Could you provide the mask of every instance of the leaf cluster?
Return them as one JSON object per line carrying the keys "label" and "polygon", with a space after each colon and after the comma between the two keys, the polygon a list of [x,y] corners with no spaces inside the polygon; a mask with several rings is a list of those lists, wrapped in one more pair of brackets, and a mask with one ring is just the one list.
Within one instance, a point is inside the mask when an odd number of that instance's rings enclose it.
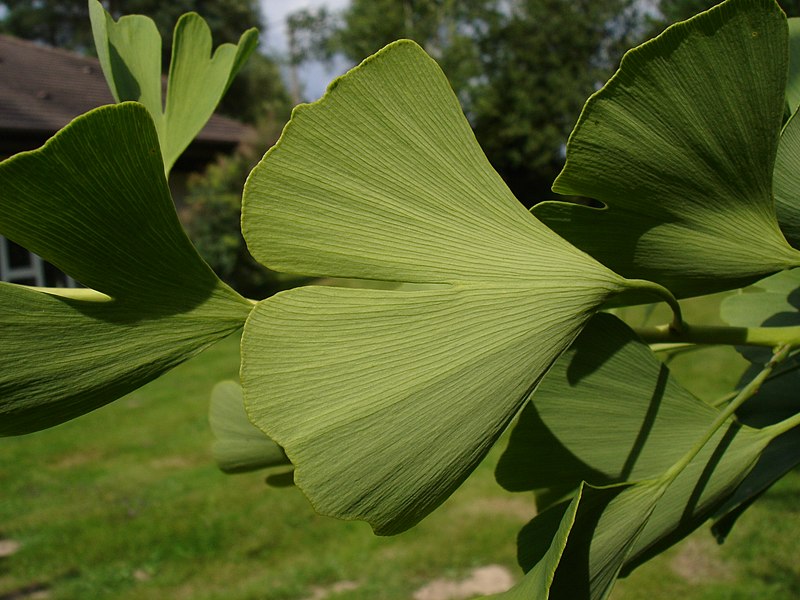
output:
{"label": "leaf cluster", "polygon": [[[726,0],[626,54],[616,74],[586,102],[566,149],[567,163],[552,187],[560,194],[592,197],[602,208],[553,201],[526,211],[482,152],[441,67],[411,40],[391,43],[333,84],[319,102],[297,107],[280,138],[248,176],[242,202],[242,233],[253,258],[273,271],[325,279],[249,302],[218,279],[190,244],[178,223],[165,181],[171,159],[228,85],[250,47],[248,35],[209,58],[208,36],[196,16],[184,17],[186,52],[176,51],[172,70],[203,74],[204,87],[175,76],[179,110],[163,112],[152,99],[100,108],[78,119],[38,150],[0,163],[0,233],[42,255],[89,288],[73,292],[0,284],[0,330],[9,351],[0,356],[0,432],[9,436],[48,427],[114,400],[243,325],[241,383],[222,383],[213,393],[211,414],[218,462],[228,472],[279,466],[323,515],[368,521],[378,535],[408,530],[446,500],[511,425],[510,442],[497,468],[497,481],[510,491],[535,494],[539,512],[519,534],[519,561],[526,575],[500,598],[608,598],[616,580],[711,519],[719,539],[768,487],[800,462],[800,420],[795,397],[800,329],[798,318],[797,159],[795,27],[773,0]],[[734,344],[752,365],[731,393],[709,405],[681,385],[654,352],[653,345]],[[133,18],[116,22],[94,2],[94,23],[105,71],[116,92],[152,82],[128,34],[151,26]],[[679,299],[753,284],[723,303],[724,327],[684,322]],[[605,309],[647,298],[667,301],[673,322],[635,331]],[[187,103],[187,88],[204,97]]]}

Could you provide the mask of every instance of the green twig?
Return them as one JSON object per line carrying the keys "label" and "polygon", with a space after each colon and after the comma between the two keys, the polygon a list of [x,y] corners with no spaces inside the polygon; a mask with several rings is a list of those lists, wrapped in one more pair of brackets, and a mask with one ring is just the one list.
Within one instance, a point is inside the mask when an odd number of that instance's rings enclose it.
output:
{"label": "green twig", "polygon": [[723,424],[731,418],[742,404],[756,394],[764,382],[778,365],[788,356],[791,349],[790,345],[786,344],[777,348],[770,360],[759,373],[745,386],[741,389],[735,397],[717,416],[701,439],[680,459],[669,469],[665,475],[672,478],[676,477],[697,455]]}
{"label": "green twig", "polygon": [[690,325],[684,322],[680,330],[675,329],[673,324],[650,327],[633,328],[643,341],[648,344],[677,343],[684,343],[714,345],[744,345],[770,347],[785,345],[794,347],[800,345],[800,326],[784,327],[753,327],[703,326]]}

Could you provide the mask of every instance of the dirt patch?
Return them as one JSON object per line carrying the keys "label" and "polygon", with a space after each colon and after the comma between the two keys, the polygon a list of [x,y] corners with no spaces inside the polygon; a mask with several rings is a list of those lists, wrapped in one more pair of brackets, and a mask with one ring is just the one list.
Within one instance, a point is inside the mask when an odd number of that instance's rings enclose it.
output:
{"label": "dirt patch", "polygon": [[104,459],[104,454],[98,450],[92,450],[90,451],[85,451],[68,454],[60,458],[53,466],[57,469],[69,469],[83,466],[89,464],[100,462]]}
{"label": "dirt patch", "polygon": [[470,516],[503,515],[523,523],[528,523],[536,514],[536,509],[532,495],[529,499],[517,498],[490,498],[478,499],[470,502],[464,506],[463,511],[465,515]]}
{"label": "dirt patch", "polygon": [[734,568],[720,557],[720,547],[709,537],[692,537],[682,544],[677,555],[670,561],[670,569],[688,583],[695,585],[715,581],[728,581],[735,578]]}
{"label": "dirt patch", "polygon": [[9,557],[19,551],[21,545],[18,541],[11,539],[0,539],[0,558],[5,558]]}
{"label": "dirt patch", "polygon": [[508,569],[499,565],[488,565],[473,570],[468,578],[461,580],[438,579],[431,582],[416,591],[413,596],[413,600],[464,600],[478,596],[500,593],[506,591],[514,585],[514,578]]}
{"label": "dirt patch", "polygon": [[314,587],[311,591],[311,595],[302,600],[323,600],[340,593],[357,589],[360,584],[353,581],[348,581],[344,580],[327,587]]}

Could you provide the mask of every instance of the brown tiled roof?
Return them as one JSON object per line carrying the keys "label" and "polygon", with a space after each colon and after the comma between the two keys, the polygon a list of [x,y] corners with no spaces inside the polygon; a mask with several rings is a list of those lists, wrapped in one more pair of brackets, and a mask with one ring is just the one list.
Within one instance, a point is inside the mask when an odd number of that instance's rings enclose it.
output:
{"label": "brown tiled roof", "polygon": [[[98,59],[0,34],[0,146],[10,146],[12,139],[41,139],[42,142],[77,116],[95,107],[115,102],[106,84]],[[232,119],[215,114],[197,137],[194,145],[216,147],[217,151],[230,150],[246,137],[250,128]]]}

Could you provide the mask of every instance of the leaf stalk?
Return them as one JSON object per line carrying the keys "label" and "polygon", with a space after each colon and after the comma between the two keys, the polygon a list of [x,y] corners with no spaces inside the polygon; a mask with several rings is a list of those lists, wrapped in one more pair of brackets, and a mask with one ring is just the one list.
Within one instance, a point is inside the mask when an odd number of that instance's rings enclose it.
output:
{"label": "leaf stalk", "polygon": [[665,473],[665,478],[675,478],[690,463],[710,440],[719,428],[732,417],[741,405],[756,394],[765,380],[770,376],[773,371],[789,354],[791,349],[790,345],[786,344],[776,348],[771,359],[758,374],[745,386],[739,392],[736,396],[716,417],[702,438],[697,441],[690,450]]}
{"label": "leaf stalk", "polygon": [[800,326],[780,327],[754,327],[706,326],[691,325],[684,322],[680,330],[676,330],[673,324],[650,327],[633,328],[643,341],[649,344],[671,344],[684,343],[714,345],[741,345],[771,347],[786,345],[792,347],[800,347]]}

